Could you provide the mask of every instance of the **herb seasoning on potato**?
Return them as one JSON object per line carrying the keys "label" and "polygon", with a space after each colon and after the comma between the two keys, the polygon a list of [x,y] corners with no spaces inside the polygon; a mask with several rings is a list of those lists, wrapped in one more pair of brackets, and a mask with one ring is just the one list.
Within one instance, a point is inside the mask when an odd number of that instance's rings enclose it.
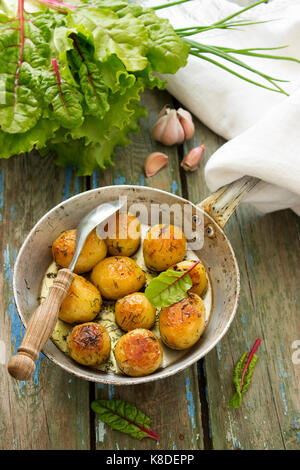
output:
{"label": "herb seasoning on potato", "polygon": [[109,257],[99,262],[93,269],[91,276],[91,281],[99,290],[102,296],[107,299],[114,300],[121,298],[128,294],[139,291],[144,286],[146,279],[145,274],[133,259],[123,256],[116,256],[112,257]]}
{"label": "herb seasoning on potato", "polygon": [[183,260],[186,253],[186,247],[187,245],[185,236],[181,229],[175,225],[159,224],[149,229],[143,243],[143,254],[146,265],[149,269],[160,272],[166,270],[171,266]]}
{"label": "herb seasoning on potato", "polygon": [[[207,290],[208,284],[207,276],[206,274],[206,270],[203,264],[200,261],[188,274],[192,281],[192,286],[189,292],[192,292],[200,296],[204,295]],[[184,260],[171,267],[172,270],[184,272],[191,268],[195,262],[191,260]]]}
{"label": "herb seasoning on potato", "polygon": [[75,326],[68,336],[67,340],[70,356],[77,362],[83,365],[89,366],[91,367],[100,365],[109,358],[111,347],[111,343],[109,335],[105,328],[97,323],[89,322]]}
{"label": "herb seasoning on potato", "polygon": [[115,223],[114,227],[107,226],[108,231],[108,235],[105,239],[106,244],[108,248],[108,253],[111,255],[117,255],[130,256],[134,254],[137,250],[140,244],[141,238],[140,227],[140,223],[137,217],[130,213],[119,213],[119,211],[116,215]]}
{"label": "herb seasoning on potato", "polygon": [[191,347],[197,342],[204,331],[205,327],[205,308],[202,299],[196,294],[192,293],[188,293],[187,296],[178,302],[171,305],[171,306],[162,308],[159,317],[159,328],[162,341],[169,347],[176,350],[183,350]]}
{"label": "herb seasoning on potato", "polygon": [[136,292],[137,293],[130,294],[118,300],[115,305],[115,316],[116,322],[122,330],[129,331],[138,328],[142,328],[151,329],[155,323],[156,313],[156,309],[147,298],[144,293]]}
{"label": "herb seasoning on potato", "polygon": [[[107,255],[107,248],[105,242],[97,235],[96,230],[93,230],[87,238],[77,262],[75,267],[74,272],[78,274],[85,273],[89,271],[100,261]],[[75,251],[76,243],[76,229],[72,229],[64,232],[55,240],[52,246],[52,250],[53,256],[58,266],[65,268],[69,266]]]}
{"label": "herb seasoning on potato", "polygon": [[95,318],[100,311],[102,303],[102,299],[99,290],[90,282],[81,276],[74,274],[74,279],[65,298],[62,303],[59,313],[59,318],[67,323],[81,323],[91,321]]}
{"label": "herb seasoning on potato", "polygon": [[120,338],[117,343],[114,352],[117,363],[119,367],[126,375],[138,377],[148,375],[154,372],[158,369],[161,364],[163,356],[163,352],[161,344],[156,335],[147,329],[138,328],[127,333]]}
{"label": "herb seasoning on potato", "polygon": [[[109,236],[104,242],[94,230],[88,238],[75,270],[83,275],[74,274],[74,278],[68,293],[61,306],[53,340],[58,347],[80,364],[100,370],[137,377],[153,373],[160,367],[165,367],[175,361],[197,342],[207,325],[210,311],[211,293],[209,281],[205,268],[199,260],[191,261],[186,239],[182,230],[175,225],[161,224],[151,227],[141,224],[137,217],[128,212],[123,220],[120,212],[111,226],[108,220],[104,229]],[[47,291],[51,285],[49,278],[55,278],[60,266],[68,265],[76,244],[76,230],[68,230],[60,235],[53,244],[52,249],[55,262],[49,267],[45,277],[45,286],[41,298],[45,298]],[[130,253],[134,258],[125,255]],[[145,293],[140,291],[146,287]],[[109,257],[114,252],[118,254]],[[203,296],[203,301],[197,294]]]}

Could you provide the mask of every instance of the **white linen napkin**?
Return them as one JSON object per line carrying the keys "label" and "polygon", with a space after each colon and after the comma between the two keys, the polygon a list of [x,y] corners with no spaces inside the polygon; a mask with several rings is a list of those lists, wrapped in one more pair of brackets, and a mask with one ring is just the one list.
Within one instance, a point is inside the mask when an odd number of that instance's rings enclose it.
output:
{"label": "white linen napkin", "polygon": [[[300,64],[293,62],[237,56],[253,67],[275,77],[290,81],[281,85],[291,96],[272,92],[248,83],[206,61],[190,56],[187,66],[177,72],[174,76],[168,74],[168,91],[197,116],[201,121],[218,134],[230,140],[212,155],[205,168],[206,181],[211,191],[247,174],[260,178],[263,182],[249,194],[247,201],[254,203],[262,212],[269,212],[290,207],[300,215]],[[263,4],[243,13],[239,18],[254,21],[275,20],[267,23],[242,27],[238,30],[213,30],[190,37],[203,43],[241,48],[254,47],[271,47],[289,45],[287,48],[269,52],[277,55],[290,56],[300,59],[300,0],[273,0],[267,4]],[[226,0],[195,0],[191,2],[156,11],[158,15],[168,19],[175,28],[199,25],[211,24],[243,8]],[[234,68],[240,73],[263,83],[259,78],[241,68]],[[160,4],[157,0],[145,1],[141,2],[147,6]]]}

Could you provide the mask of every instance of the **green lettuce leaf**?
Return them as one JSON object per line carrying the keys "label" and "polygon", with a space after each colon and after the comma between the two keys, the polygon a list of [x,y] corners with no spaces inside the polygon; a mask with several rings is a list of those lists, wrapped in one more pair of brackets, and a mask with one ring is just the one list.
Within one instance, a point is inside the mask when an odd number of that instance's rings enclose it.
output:
{"label": "green lettuce leaf", "polygon": [[132,404],[121,400],[114,399],[112,400],[98,400],[92,402],[91,407],[101,421],[108,425],[113,429],[127,434],[139,440],[149,437],[158,441],[158,435],[150,430],[151,419],[138,409]]}
{"label": "green lettuce leaf", "polygon": [[[121,129],[112,126],[106,135],[98,136],[97,141],[86,145],[86,141],[83,137],[76,140],[70,140],[70,134],[59,137],[58,142],[48,146],[57,153],[56,164],[64,167],[69,165],[73,165],[78,175],[89,175],[94,171],[99,169],[104,170],[109,166],[113,166],[112,157],[117,147],[123,147],[131,143],[127,133],[137,133],[139,130],[138,120],[142,117],[146,117],[147,114],[146,109],[135,102],[129,104],[132,112],[129,122]],[[97,128],[94,121],[89,120],[92,130],[87,129],[86,133],[89,137],[94,136]]]}
{"label": "green lettuce leaf", "polygon": [[123,64],[117,56],[113,54],[109,57],[107,61],[99,63],[101,68],[101,72],[103,77],[104,82],[109,88],[113,93],[119,92],[121,96],[126,92],[127,88],[131,88],[134,84],[136,80],[135,74],[128,72]]}
{"label": "green lettuce leaf", "polygon": [[49,140],[51,140],[60,126],[58,122],[50,121],[47,119],[40,119],[36,125],[36,126],[24,133],[12,134],[7,133],[0,130],[0,158],[8,158],[14,155],[18,155],[35,149],[39,150],[44,148]]}
{"label": "green lettuce leaf", "polygon": [[190,49],[189,45],[178,36],[171,25],[168,20],[157,17],[154,10],[150,9],[146,9],[138,5],[130,4],[127,7],[117,12],[120,18],[126,18],[128,14],[131,14],[143,23],[148,33],[148,49],[147,56],[154,70],[161,73],[167,73],[172,74],[176,73],[179,68],[186,65]]}
{"label": "green lettuce leaf", "polygon": [[[112,11],[116,12],[128,6],[128,1],[126,0],[92,0],[92,4],[98,8],[105,9],[109,9]],[[81,0],[82,8],[84,8],[91,3],[90,0]]]}
{"label": "green lettuce leaf", "polygon": [[109,134],[113,128],[123,129],[134,115],[136,108],[131,105],[135,102],[139,102],[140,98],[140,94],[144,88],[142,80],[138,79],[131,88],[128,88],[125,94],[119,94],[117,93],[110,96],[109,105],[109,109],[105,116],[105,119],[101,120],[96,119],[91,116],[87,117],[81,127],[74,128],[70,132],[71,137],[74,139],[84,138],[87,146],[89,143],[96,144]]}
{"label": "green lettuce leaf", "polygon": [[138,77],[142,78],[144,85],[145,88],[149,89],[158,88],[159,90],[163,90],[166,86],[167,82],[167,80],[163,80],[157,75],[152,72],[154,72],[152,67],[150,63],[149,63],[145,69],[141,71],[135,73],[135,76]]}
{"label": "green lettuce leaf", "polygon": [[139,20],[130,14],[125,17],[121,18],[115,13],[107,9],[84,8],[73,12],[68,17],[68,21],[69,27],[74,28],[92,44],[94,45],[95,53],[95,58],[102,62],[106,61],[110,55],[115,54],[123,63],[128,71],[135,71],[144,69],[147,65],[148,61],[146,56],[148,45],[148,35],[145,27]]}
{"label": "green lettuce leaf", "polygon": [[170,269],[167,270],[151,280],[145,291],[146,296],[153,306],[158,307],[167,307],[181,300],[185,297],[187,292],[192,286],[192,281],[187,271],[184,273]]}
{"label": "green lettuce leaf", "polygon": [[255,365],[258,359],[258,356],[254,354],[247,368],[247,370],[244,376],[243,385],[241,390],[241,382],[243,373],[249,354],[248,352],[245,352],[235,367],[233,381],[236,391],[232,397],[230,401],[230,408],[237,408],[241,405],[243,396],[247,390],[250,384],[251,378],[253,374]]}
{"label": "green lettuce leaf", "polygon": [[167,22],[158,18],[153,10],[144,10],[124,0],[86,0],[78,4],[77,10],[61,11],[48,10],[45,4],[27,3],[25,12],[23,0],[3,0],[0,7],[0,159],[37,149],[44,155],[49,150],[55,150],[57,154],[56,163],[62,166],[73,165],[80,175],[91,174],[94,170],[103,169],[113,164],[111,158],[116,147],[130,144],[128,133],[139,131],[138,120],[146,115],[146,111],[139,103],[141,94],[145,88],[164,88],[166,81],[160,79],[156,72],[172,73],[181,65],[185,65],[185,44],[175,33]]}

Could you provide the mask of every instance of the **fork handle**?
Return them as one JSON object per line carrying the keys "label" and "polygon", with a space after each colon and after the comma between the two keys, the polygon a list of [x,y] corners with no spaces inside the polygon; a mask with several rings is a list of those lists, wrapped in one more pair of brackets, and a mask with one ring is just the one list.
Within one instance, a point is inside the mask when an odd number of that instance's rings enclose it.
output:
{"label": "fork handle", "polygon": [[55,327],[62,302],[66,296],[74,277],[72,273],[69,269],[61,269],[49,291],[48,295],[41,305],[38,307],[30,319],[22,342],[16,355],[11,358],[8,364],[8,370],[11,376],[18,380],[27,380],[31,378],[35,370],[35,364],[40,352],[45,344],[51,336]]}

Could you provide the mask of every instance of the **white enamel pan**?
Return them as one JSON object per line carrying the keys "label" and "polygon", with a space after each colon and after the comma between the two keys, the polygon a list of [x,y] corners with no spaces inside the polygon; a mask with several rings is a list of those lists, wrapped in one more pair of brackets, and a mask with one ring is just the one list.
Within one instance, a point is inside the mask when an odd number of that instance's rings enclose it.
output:
{"label": "white enamel pan", "polygon": [[129,385],[143,383],[165,378],[185,369],[203,357],[214,348],[226,333],[235,315],[238,304],[240,287],[239,272],[235,255],[231,245],[223,230],[225,224],[243,197],[257,184],[258,180],[250,177],[245,177],[215,192],[198,206],[184,199],[166,192],[148,187],[136,186],[108,186],[81,193],[59,204],[42,217],[27,236],[19,252],[14,269],[13,286],[15,301],[20,318],[25,327],[37,307],[41,282],[52,258],[51,245],[61,232],[76,227],[84,216],[98,205],[126,195],[129,209],[131,204],[142,203],[148,207],[152,204],[164,204],[176,207],[177,212],[183,211],[185,205],[190,205],[195,230],[204,231],[204,242],[201,250],[194,250],[195,255],[200,258],[208,269],[213,293],[213,305],[209,323],[203,335],[197,343],[176,361],[148,376],[140,377],[131,377],[87,368],[75,362],[49,339],[42,351],[54,363],[70,373],[89,381],[120,385]]}

